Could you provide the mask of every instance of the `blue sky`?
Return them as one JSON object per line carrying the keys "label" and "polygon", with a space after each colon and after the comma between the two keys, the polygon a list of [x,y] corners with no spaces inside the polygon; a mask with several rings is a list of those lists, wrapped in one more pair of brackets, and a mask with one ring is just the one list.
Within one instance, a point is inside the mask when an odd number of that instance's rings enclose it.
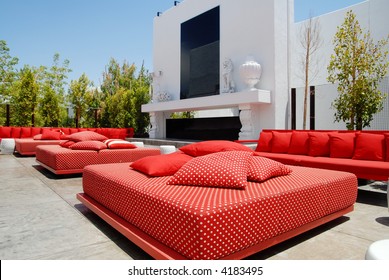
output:
{"label": "blue sky", "polygon": [[[19,68],[26,64],[33,66],[51,66],[54,54],[59,52],[61,60],[70,59],[70,68],[74,71],[69,74],[69,80],[78,79],[84,72],[98,86],[101,81],[102,73],[110,58],[114,58],[121,63],[125,60],[140,67],[143,61],[146,68],[152,71],[152,47],[153,19],[158,12],[164,12],[173,6],[174,0],[140,0],[136,1],[124,0],[0,0],[0,40],[5,40],[11,50],[10,54],[19,58]],[[349,6],[364,1],[360,0],[295,0],[295,20],[299,21],[307,18],[311,13],[315,16]]]}

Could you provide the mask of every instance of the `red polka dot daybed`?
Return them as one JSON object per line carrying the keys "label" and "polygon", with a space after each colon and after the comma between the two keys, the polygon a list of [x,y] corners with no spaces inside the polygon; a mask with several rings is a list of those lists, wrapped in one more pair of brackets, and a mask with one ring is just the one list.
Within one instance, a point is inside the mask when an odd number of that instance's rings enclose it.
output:
{"label": "red polka dot daybed", "polygon": [[160,148],[137,147],[129,142],[121,139],[109,139],[105,136],[92,132],[80,132],[68,136],[68,140],[64,140],[58,145],[44,145],[36,147],[36,162],[50,171],[58,175],[82,173],[85,166],[89,165],[128,162],[132,162],[147,156],[156,155],[160,154]]}
{"label": "red polka dot daybed", "polygon": [[341,216],[353,210],[357,194],[357,180],[354,174],[349,173],[285,165],[266,158],[260,157],[241,144],[224,141],[206,141],[185,146],[174,154],[146,157],[132,163],[86,166],[83,175],[83,193],[76,195],[80,201],[116,229],[156,259],[241,259]]}

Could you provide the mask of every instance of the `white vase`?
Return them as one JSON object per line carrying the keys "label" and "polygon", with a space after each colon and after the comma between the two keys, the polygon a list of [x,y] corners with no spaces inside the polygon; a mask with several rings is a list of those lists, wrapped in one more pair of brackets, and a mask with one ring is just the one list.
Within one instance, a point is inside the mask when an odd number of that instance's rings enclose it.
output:
{"label": "white vase", "polygon": [[245,63],[240,66],[240,75],[243,82],[248,86],[248,90],[253,91],[251,90],[256,90],[255,86],[259,81],[262,73],[262,69],[260,64],[253,59],[252,57],[248,57]]}

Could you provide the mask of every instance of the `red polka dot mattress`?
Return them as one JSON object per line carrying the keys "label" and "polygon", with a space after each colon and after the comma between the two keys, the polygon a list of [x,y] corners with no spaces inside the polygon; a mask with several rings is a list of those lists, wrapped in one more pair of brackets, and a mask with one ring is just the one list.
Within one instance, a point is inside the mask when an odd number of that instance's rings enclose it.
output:
{"label": "red polka dot mattress", "polygon": [[38,146],[36,149],[36,161],[45,168],[56,174],[65,174],[82,173],[85,166],[95,164],[102,164],[126,162],[132,162],[147,156],[158,155],[160,154],[160,148],[146,148],[124,149],[118,149],[90,150],[75,150],[62,147],[58,145],[51,145],[49,146]]}
{"label": "red polka dot mattress", "polygon": [[[99,211],[104,213],[100,216],[108,221],[110,217],[127,222],[146,235],[145,239],[150,238],[179,254],[183,258],[196,260],[203,259],[223,259],[246,250],[251,254],[267,248],[261,245],[267,243],[267,247],[275,244],[274,239],[289,234],[332,215],[346,209],[350,212],[357,196],[357,178],[349,173],[293,166],[288,166],[292,171],[289,175],[276,177],[260,182],[248,182],[244,189],[173,185],[166,184],[173,176],[152,177],[132,169],[127,163],[109,165],[97,165],[85,167],[83,175],[83,194],[78,194],[79,199],[85,196]],[[152,254],[153,250],[145,250]]]}

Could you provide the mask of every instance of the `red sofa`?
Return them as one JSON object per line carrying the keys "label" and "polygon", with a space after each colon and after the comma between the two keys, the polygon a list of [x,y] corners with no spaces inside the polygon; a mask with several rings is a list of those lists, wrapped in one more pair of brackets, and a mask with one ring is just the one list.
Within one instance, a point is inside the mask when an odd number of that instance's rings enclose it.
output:
{"label": "red sofa", "polygon": [[[93,131],[112,139],[124,139],[133,137],[134,133],[133,128],[69,128],[61,127],[63,128],[33,127],[0,127],[0,143],[3,138],[15,138],[15,151],[22,155],[35,155],[35,150],[38,145],[58,145],[64,136],[82,131]],[[55,135],[49,132],[61,132],[62,136],[58,135],[60,134]]]}
{"label": "red sofa", "polygon": [[[260,155],[286,164],[306,167],[310,167],[342,171],[354,173],[358,178],[365,179],[387,181],[389,177],[389,131],[356,131],[334,130],[305,131],[301,130],[276,130],[266,129],[261,132],[255,151]],[[245,141],[238,141],[243,143],[252,141],[249,140]]]}
{"label": "red sofa", "polygon": [[[156,259],[241,259],[337,218],[353,210],[357,194],[357,181],[355,175],[349,173],[295,166],[288,167],[265,158],[256,156],[245,147],[226,147],[219,141],[210,147],[202,142],[191,144],[193,148],[181,147],[179,151],[173,154],[144,158],[132,164],[123,163],[104,165],[90,165],[84,168],[83,177],[83,192],[76,196],[82,203],[129,239]],[[246,180],[245,185],[231,186],[231,181],[242,179],[242,175]],[[258,179],[252,175],[257,172],[266,174],[266,178]],[[276,176],[274,171],[284,170],[289,167],[288,173]],[[264,161],[263,165],[252,165],[256,160]],[[166,173],[151,173],[163,169]],[[244,158],[247,154],[249,158],[247,163]]]}

